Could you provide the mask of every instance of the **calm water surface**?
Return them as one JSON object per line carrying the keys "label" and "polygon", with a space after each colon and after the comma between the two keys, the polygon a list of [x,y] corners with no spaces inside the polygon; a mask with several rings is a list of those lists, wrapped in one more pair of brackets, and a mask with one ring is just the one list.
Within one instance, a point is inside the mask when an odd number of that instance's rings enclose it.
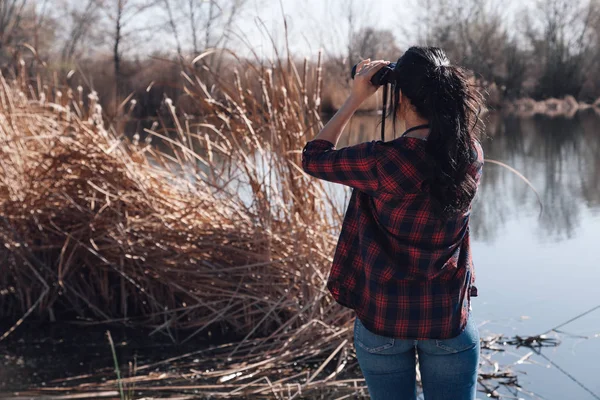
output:
{"label": "calm water surface", "polygon": [[[478,196],[474,204],[471,223],[474,259],[479,296],[473,299],[473,312],[479,323],[482,335],[496,333],[525,336],[541,334],[589,309],[600,304],[600,117],[592,112],[584,112],[571,119],[538,117],[522,119],[491,115],[487,117],[487,136],[483,143],[486,158],[503,162],[515,168],[529,179],[540,195],[544,209],[540,217],[540,206],[534,191],[512,172],[491,163],[485,165]],[[552,333],[547,335],[561,339],[561,345],[555,348],[544,348],[542,353],[579,382],[575,382],[541,356],[534,354],[524,362],[515,365],[512,370],[524,372],[519,378],[523,387],[546,399],[598,399],[600,394],[600,309],[562,327],[562,334]],[[348,129],[350,133],[337,147],[379,138],[378,117],[356,117]],[[515,364],[532,350],[507,348],[507,353],[494,356],[500,365]],[[346,196],[345,189],[335,184],[340,195]],[[394,137],[387,133],[386,141]]]}

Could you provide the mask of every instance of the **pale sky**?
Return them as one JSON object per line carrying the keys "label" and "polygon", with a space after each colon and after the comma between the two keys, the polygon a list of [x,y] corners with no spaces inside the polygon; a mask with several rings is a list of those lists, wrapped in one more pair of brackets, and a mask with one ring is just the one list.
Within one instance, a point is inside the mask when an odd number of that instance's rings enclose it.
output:
{"label": "pale sky", "polygon": [[[277,33],[274,38],[278,45],[284,46],[282,7],[288,21],[289,42],[293,55],[316,56],[319,48],[333,44],[342,45],[349,27],[345,15],[353,0],[281,0],[281,5],[279,0],[250,0],[252,4],[248,11],[255,17],[259,16],[264,22],[269,31]],[[382,29],[389,29],[393,31],[400,46],[410,44],[410,39],[406,39],[398,27],[411,25],[415,22],[410,9],[415,0],[388,0],[366,1],[354,1],[354,7],[360,14],[355,26],[366,25]],[[263,47],[267,52],[271,51],[270,39],[258,29],[256,19],[251,17],[244,19],[239,29],[248,34],[250,39],[258,48]]]}
{"label": "pale sky", "polygon": [[[344,44],[345,34],[348,30],[346,17],[348,8],[352,6],[360,13],[354,26],[364,25],[382,29],[391,29],[400,48],[406,48],[413,44],[418,35],[419,21],[417,13],[422,13],[424,0],[283,0],[250,0],[252,4],[248,11],[250,15],[242,21],[239,29],[246,32],[254,45],[270,51],[272,47],[267,37],[258,30],[254,16],[259,16],[265,23],[270,32],[279,32],[275,37],[279,45],[283,45],[283,22],[281,5],[287,17],[290,45],[293,55],[316,56],[318,49],[323,46],[330,48],[339,47]],[[498,0],[492,2],[507,19],[512,19],[519,9],[531,9],[537,0]]]}
{"label": "pale sky", "polygon": [[[250,49],[254,50],[259,56],[269,58],[273,57],[273,46],[268,34],[272,36],[276,46],[281,53],[285,50],[284,14],[288,23],[288,37],[291,54],[295,57],[308,57],[315,60],[320,47],[330,52],[344,52],[347,46],[349,29],[348,10],[353,9],[356,15],[352,24],[354,32],[363,27],[391,30],[395,37],[397,45],[402,49],[414,44],[423,25],[418,16],[423,16],[424,10],[423,5],[426,0],[248,0],[249,3],[230,36],[234,38],[226,44],[231,47],[240,55],[250,55]],[[124,44],[123,51],[132,54],[140,54],[157,50],[175,54],[174,38],[172,31],[164,30],[148,32],[144,38]],[[507,16],[518,14],[517,8],[532,7],[537,0],[491,0]],[[166,16],[164,8],[157,8],[145,17],[133,20],[129,26],[129,31],[147,27],[149,21],[157,21],[165,24]],[[183,48],[190,49],[190,32],[185,9],[175,10],[182,19],[177,25]],[[105,50],[113,51],[108,41]]]}

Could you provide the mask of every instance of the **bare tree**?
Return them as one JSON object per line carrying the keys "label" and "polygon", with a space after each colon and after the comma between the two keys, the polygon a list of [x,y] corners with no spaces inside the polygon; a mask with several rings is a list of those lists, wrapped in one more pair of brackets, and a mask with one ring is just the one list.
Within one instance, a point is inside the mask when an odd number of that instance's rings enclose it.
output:
{"label": "bare tree", "polygon": [[362,59],[368,58],[394,60],[400,55],[400,50],[397,45],[393,32],[390,30],[380,30],[369,27],[361,29],[357,32],[353,33],[349,48],[349,56],[351,63],[355,63]]}
{"label": "bare tree", "polygon": [[34,19],[33,23],[34,27],[34,40],[33,46],[37,53],[39,50],[40,28],[44,26],[44,23],[47,16],[48,4],[48,0],[43,0],[40,7],[39,12],[35,8],[33,9],[34,13]]}
{"label": "bare tree", "polygon": [[114,73],[115,77],[115,109],[118,102],[121,77],[121,62],[120,47],[123,36],[122,30],[123,28],[123,18],[126,2],[126,0],[117,0],[116,9],[115,26],[115,30],[113,50]]}
{"label": "bare tree", "polygon": [[[322,41],[327,52],[331,55],[335,48],[347,50],[338,57],[339,63],[344,64],[354,64],[359,61],[353,49],[361,39],[356,37],[360,34],[365,35],[366,29],[373,25],[372,13],[371,15],[369,4],[355,0],[348,0],[350,1],[338,3],[337,9],[330,5],[329,9],[331,14],[327,18],[334,20],[342,19],[343,23],[339,24],[325,24],[326,30],[321,32],[322,37]],[[329,43],[325,42],[329,36]]]}
{"label": "bare tree", "polygon": [[[373,52],[368,47],[374,44],[372,38],[379,35],[383,31],[372,28],[375,24],[372,12],[372,8],[369,3],[356,0],[341,1],[335,0],[324,0],[321,4],[321,10],[307,9],[301,9],[300,13],[308,23],[307,33],[301,33],[307,35],[305,39],[310,43],[316,43],[325,52],[328,73],[330,74],[329,79],[340,79],[339,85],[347,81],[349,67],[359,61],[361,57],[375,56]],[[395,41],[391,42],[388,37],[385,41],[390,46],[395,46]],[[387,45],[382,42],[376,46]]]}
{"label": "bare tree", "polygon": [[35,50],[33,54],[28,52],[27,58],[32,57],[39,60],[42,55],[45,57],[55,41],[56,21],[50,14],[51,6],[49,0],[40,0],[36,1],[24,0],[0,0],[0,59],[6,61],[17,55],[14,51],[22,45],[26,44]]}
{"label": "bare tree", "polygon": [[211,48],[226,47],[230,37],[229,32],[240,17],[248,4],[248,0],[183,0],[184,2],[180,8],[188,20],[191,33],[191,47],[195,55],[201,51],[200,34],[204,33],[204,39],[202,45],[203,49]]}
{"label": "bare tree", "polygon": [[507,21],[504,4],[498,0],[426,0],[422,2],[414,2],[414,8],[418,27],[417,43],[438,46],[446,50],[452,60],[476,72],[477,79],[487,86],[495,83],[503,94],[510,97],[519,96],[526,75],[527,59],[526,53],[519,46],[519,36]]}
{"label": "bare tree", "polygon": [[591,49],[588,55],[590,61],[586,78],[585,92],[585,96],[593,102],[599,98],[600,98],[600,0],[594,0],[590,2],[590,22],[591,30],[589,34],[589,41],[591,45]]}
{"label": "bare tree", "polygon": [[0,3],[0,48],[4,48],[5,46],[13,44],[14,38],[20,34],[20,25],[23,19],[25,8],[27,4],[28,0],[2,0]]}
{"label": "bare tree", "polygon": [[168,23],[171,30],[174,36],[176,42],[177,52],[179,59],[180,63],[182,62],[183,58],[182,48],[176,21],[175,21],[173,13],[170,4],[170,0],[163,0],[163,3],[167,11]]}
{"label": "bare tree", "polygon": [[564,0],[537,1],[536,6],[537,12],[525,17],[528,21],[527,37],[534,50],[533,54],[538,61],[538,82],[535,95],[542,98],[549,97],[561,97],[567,94],[578,95],[583,85],[586,73],[593,64],[587,54],[593,54],[594,43],[590,38],[594,31],[593,23],[596,19],[598,1],[575,2]]}
{"label": "bare tree", "polygon": [[198,50],[197,23],[196,2],[193,0],[187,0],[187,4],[189,13],[189,19],[191,31],[192,41],[192,46],[194,54],[197,54],[199,49]]}
{"label": "bare tree", "polygon": [[84,4],[84,8],[80,8],[81,3],[76,2],[71,3],[72,7],[69,11],[72,25],[68,28],[66,37],[61,50],[61,57],[63,61],[67,61],[73,59],[77,51],[91,31],[95,23],[99,18],[102,4],[100,0],[87,0]]}
{"label": "bare tree", "polygon": [[[104,8],[109,21],[113,24],[112,35],[111,34],[115,86],[114,85],[115,102],[115,106],[118,102],[121,94],[122,80],[122,72],[121,68],[122,54],[124,42],[133,40],[133,38],[151,30],[155,30],[156,26],[149,24],[143,14],[147,12],[158,4],[160,0],[112,0],[104,4]],[[135,20],[141,20],[146,23],[142,24],[135,25]]]}
{"label": "bare tree", "polygon": [[211,29],[215,19],[217,17],[215,10],[218,8],[214,0],[209,0],[208,15],[206,19],[205,30],[205,38],[204,49],[208,48],[210,45],[211,33]]}
{"label": "bare tree", "polygon": [[491,78],[500,64],[499,59],[502,55],[498,51],[507,40],[506,29],[501,8],[502,4],[497,0],[427,0],[423,3],[417,3],[416,10],[418,18],[416,22],[420,25],[424,20],[424,28],[420,29],[417,39],[420,43],[442,47],[451,54],[452,58],[470,67],[477,66],[479,72],[487,78]]}

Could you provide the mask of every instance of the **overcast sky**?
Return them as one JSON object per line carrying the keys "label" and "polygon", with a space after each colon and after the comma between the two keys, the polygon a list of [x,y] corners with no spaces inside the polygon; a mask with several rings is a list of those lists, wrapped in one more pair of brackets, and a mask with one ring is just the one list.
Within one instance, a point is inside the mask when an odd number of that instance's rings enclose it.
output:
{"label": "overcast sky", "polygon": [[[347,19],[349,7],[355,10],[356,16],[352,30],[356,31],[363,27],[392,30],[397,44],[402,50],[415,43],[420,29],[424,25],[419,17],[424,11],[423,5],[425,0],[248,0],[249,3],[237,25],[232,27],[231,40],[226,44],[241,55],[249,55],[251,49],[260,56],[269,58],[273,56],[273,46],[268,35],[272,35],[273,40],[280,51],[285,50],[284,14],[288,24],[288,39],[291,53],[295,57],[308,57],[315,59],[320,48],[324,48],[328,52],[344,52],[347,47],[349,26]],[[175,53],[174,39],[171,31],[167,29],[160,32],[149,32],[146,40],[132,41],[132,48],[124,50],[136,54],[157,50]],[[147,27],[149,21],[157,21],[168,26],[165,22],[167,17],[164,8],[158,7],[142,18],[138,18],[131,23],[130,30]],[[495,4],[508,16],[514,16],[518,8],[531,7],[538,0],[495,0]],[[190,33],[185,8],[177,14],[184,19],[177,24],[180,36],[185,48],[190,49]]]}
{"label": "overcast sky", "polygon": [[[278,44],[284,45],[283,31],[284,27],[282,14],[285,14],[288,22],[290,48],[294,55],[315,56],[320,47],[341,44],[347,31],[347,22],[343,15],[353,0],[281,0],[281,5],[279,0],[250,0],[252,4],[248,11],[252,15],[264,20],[266,27],[273,33]],[[360,14],[355,25],[367,25],[382,29],[391,29],[395,34],[399,45],[408,45],[411,40],[403,37],[399,27],[412,25],[415,21],[410,10],[414,0],[394,0],[360,1],[354,0],[354,6]],[[258,48],[262,47],[267,51],[271,50],[269,39],[264,33],[259,31],[256,18],[245,18],[238,29],[248,34],[249,38]]]}
{"label": "overcast sky", "polygon": [[[329,48],[341,46],[348,28],[344,15],[351,4],[360,14],[355,26],[361,24],[381,29],[388,29],[392,31],[400,48],[406,48],[415,42],[421,24],[418,15],[423,12],[423,0],[280,0],[249,0],[251,4],[248,11],[249,16],[240,23],[239,29],[247,34],[254,45],[269,51],[271,47],[267,37],[260,33],[256,25],[256,16],[263,20],[267,28],[273,33],[279,44],[283,44],[283,26],[282,7],[288,21],[290,47],[294,55],[314,56],[321,46]],[[499,0],[495,2],[501,13],[508,19],[513,19],[519,9],[525,10],[534,6],[537,0]]]}

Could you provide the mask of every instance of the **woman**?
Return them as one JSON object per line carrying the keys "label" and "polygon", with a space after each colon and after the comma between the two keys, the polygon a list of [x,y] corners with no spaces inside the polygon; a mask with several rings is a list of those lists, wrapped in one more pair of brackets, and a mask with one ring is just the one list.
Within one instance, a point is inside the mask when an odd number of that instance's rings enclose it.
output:
{"label": "woman", "polygon": [[341,108],[314,139],[303,148],[302,165],[305,172],[320,179],[343,184],[353,188],[327,284],[328,289],[339,304],[355,310],[354,341],[357,358],[373,400],[416,399],[416,366],[417,354],[425,399],[475,400],[480,347],[478,330],[471,317],[470,297],[476,296],[475,279],[470,249],[469,222],[471,203],[476,193],[483,167],[483,152],[478,140],[481,128],[478,112],[481,106],[481,95],[467,81],[464,70],[450,64],[442,49],[431,47],[412,47],[403,54],[390,74],[393,91],[392,116],[395,128],[397,119],[405,129],[403,136],[390,141],[375,140],[339,149],[334,148],[346,124],[360,105],[379,88],[370,83],[371,76],[390,62],[364,60],[358,66],[351,94]]}

